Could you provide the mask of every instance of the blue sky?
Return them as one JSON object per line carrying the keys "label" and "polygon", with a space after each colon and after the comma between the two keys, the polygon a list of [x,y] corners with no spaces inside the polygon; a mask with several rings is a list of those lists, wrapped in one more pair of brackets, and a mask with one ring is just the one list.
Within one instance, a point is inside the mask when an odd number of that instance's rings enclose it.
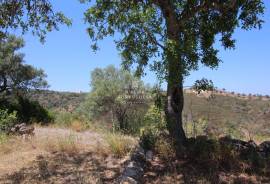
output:
{"label": "blue sky", "polygon": [[[73,24],[71,28],[61,27],[59,31],[55,31],[48,34],[45,44],[41,44],[38,38],[28,34],[24,35],[26,46],[21,51],[26,54],[25,62],[36,67],[44,69],[48,76],[48,80],[51,90],[68,91],[89,91],[90,71],[97,67],[104,67],[110,64],[120,66],[121,60],[111,37],[101,42],[101,50],[95,54],[91,51],[90,46],[91,42],[86,32],[87,25],[84,24],[83,17],[83,13],[88,6],[80,4],[77,0],[62,1],[58,0],[52,0],[53,4],[57,10],[61,10],[69,17],[73,20]],[[191,85],[196,80],[205,77],[212,80],[217,87],[226,89],[229,91],[234,91],[244,93],[251,93],[270,94],[270,36],[270,1],[265,0],[266,8],[266,12],[264,16],[265,23],[262,29],[249,31],[236,30],[234,36],[237,40],[235,50],[220,50],[219,55],[223,62],[217,70],[211,70],[206,68],[202,68],[198,71],[194,72],[186,79],[185,84],[187,86]],[[155,83],[156,79],[154,73],[148,72],[146,77],[144,77],[144,81],[148,83]]]}

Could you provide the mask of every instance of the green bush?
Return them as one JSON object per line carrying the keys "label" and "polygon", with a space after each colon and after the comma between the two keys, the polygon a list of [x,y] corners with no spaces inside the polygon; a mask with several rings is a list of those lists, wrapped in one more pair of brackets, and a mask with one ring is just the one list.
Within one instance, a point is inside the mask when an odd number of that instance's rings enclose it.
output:
{"label": "green bush", "polygon": [[9,112],[17,111],[17,117],[19,121],[29,124],[34,123],[38,123],[47,124],[53,121],[53,117],[47,109],[46,109],[42,106],[36,101],[32,101],[24,97],[20,96],[12,96],[9,98],[5,99],[1,99],[0,104],[0,108],[3,109],[8,109],[8,113]]}
{"label": "green bush", "polygon": [[0,109],[0,132],[5,132],[9,131],[9,130],[17,121],[17,115],[16,111],[15,111],[11,113],[8,112],[8,110],[4,110]]}
{"label": "green bush", "polygon": [[55,120],[56,121],[54,121],[56,125],[63,127],[67,127],[71,126],[72,122],[76,119],[74,115],[75,114],[73,114],[69,112],[54,112]]}
{"label": "green bush", "polygon": [[0,147],[2,143],[3,144],[7,142],[8,140],[8,135],[6,133],[0,132]]}
{"label": "green bush", "polygon": [[55,122],[57,125],[64,126],[70,126],[73,120],[72,114],[71,113],[63,112],[58,112],[55,117]]}
{"label": "green bush", "polygon": [[32,101],[26,98],[20,97],[19,97],[17,106],[14,108],[17,110],[18,114],[18,118],[22,121],[28,123],[35,123],[48,124],[52,122],[53,121],[53,117],[47,109],[46,109],[42,106],[36,101]]}
{"label": "green bush", "polygon": [[160,136],[160,134],[166,130],[164,116],[161,112],[156,106],[152,105],[144,117],[144,127],[141,128],[140,133],[140,143],[143,148],[148,150],[153,149],[154,149],[155,146],[159,136]]}

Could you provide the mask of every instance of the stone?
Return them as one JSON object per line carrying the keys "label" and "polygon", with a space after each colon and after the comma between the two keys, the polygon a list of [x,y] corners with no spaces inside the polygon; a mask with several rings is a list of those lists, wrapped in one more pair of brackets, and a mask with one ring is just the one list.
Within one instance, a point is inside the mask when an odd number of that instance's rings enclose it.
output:
{"label": "stone", "polygon": [[138,184],[138,182],[132,178],[130,177],[124,177],[120,183],[121,184]]}
{"label": "stone", "polygon": [[259,151],[263,153],[263,155],[267,156],[270,155],[270,141],[266,141],[262,143],[259,145]]}
{"label": "stone", "polygon": [[256,149],[257,148],[257,144],[252,140],[250,140],[249,142],[248,140],[249,147]]}
{"label": "stone", "polygon": [[104,173],[105,180],[106,179],[111,180],[112,179],[116,176],[116,172],[115,172],[111,170],[106,170]]}
{"label": "stone", "polygon": [[148,161],[152,161],[153,159],[153,152],[151,151],[147,151],[146,154],[146,160]]}

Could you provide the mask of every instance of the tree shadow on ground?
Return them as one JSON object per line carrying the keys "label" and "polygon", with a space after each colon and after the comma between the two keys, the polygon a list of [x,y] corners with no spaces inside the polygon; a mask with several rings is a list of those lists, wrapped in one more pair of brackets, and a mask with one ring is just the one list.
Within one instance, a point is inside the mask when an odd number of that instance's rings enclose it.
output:
{"label": "tree shadow on ground", "polygon": [[67,154],[63,153],[55,153],[45,157],[41,155],[37,157],[35,161],[27,168],[23,168],[17,172],[12,174],[3,176],[0,180],[0,183],[10,184],[31,183],[45,183],[43,184],[55,183],[64,184],[69,183],[80,184],[113,183],[120,174],[121,165],[119,159],[114,158],[106,156],[102,156],[88,152],[86,153]]}
{"label": "tree shadow on ground", "polygon": [[251,143],[238,140],[227,139],[213,140],[205,138],[199,138],[197,139],[189,139],[187,147],[184,149],[182,158],[171,158],[163,159],[158,155],[150,162],[147,163],[145,174],[143,178],[143,183],[170,183],[179,184],[183,183],[188,184],[203,184],[207,183],[216,184],[252,184],[261,183],[270,184],[270,159],[269,155],[265,157],[259,153],[257,147]]}

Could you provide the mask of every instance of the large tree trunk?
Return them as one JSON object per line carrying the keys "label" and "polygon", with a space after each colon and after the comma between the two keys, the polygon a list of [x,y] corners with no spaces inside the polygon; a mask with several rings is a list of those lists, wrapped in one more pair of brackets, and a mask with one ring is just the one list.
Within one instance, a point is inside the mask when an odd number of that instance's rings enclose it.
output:
{"label": "large tree trunk", "polygon": [[165,110],[167,125],[169,132],[175,143],[177,147],[178,148],[179,148],[185,143],[186,139],[185,133],[182,126],[182,113],[184,101],[183,90],[183,81],[182,77],[181,70],[179,70],[179,66],[180,60],[173,60],[175,59],[169,57],[168,60],[169,64],[167,80],[168,81],[167,92],[167,100],[165,108]]}
{"label": "large tree trunk", "polygon": [[183,90],[183,77],[184,69],[183,64],[181,61],[180,36],[181,32],[178,24],[177,15],[175,14],[173,4],[169,1],[163,1],[159,0],[158,3],[166,20],[167,34],[167,40],[165,52],[165,57],[167,65],[167,101],[165,106],[165,110],[167,125],[170,135],[173,139],[177,149],[178,154],[179,148],[185,143],[186,139],[185,133],[182,124],[182,113],[184,101]]}

